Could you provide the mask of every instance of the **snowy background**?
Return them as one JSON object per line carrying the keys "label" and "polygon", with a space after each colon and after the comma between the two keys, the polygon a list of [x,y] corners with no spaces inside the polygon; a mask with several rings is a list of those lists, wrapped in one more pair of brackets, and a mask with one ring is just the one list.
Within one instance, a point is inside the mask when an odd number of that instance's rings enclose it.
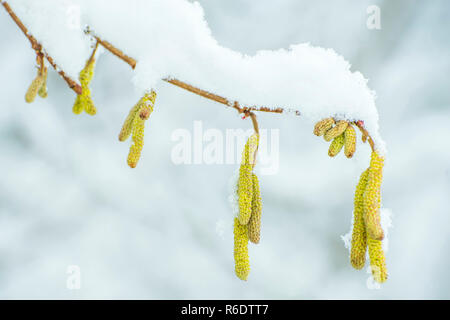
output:
{"label": "snowy background", "polygon": [[[383,187],[383,205],[392,210],[393,227],[390,231],[387,262],[390,278],[380,290],[367,289],[367,272],[352,270],[341,236],[349,231],[353,202],[353,193],[359,175],[369,164],[369,147],[359,143],[354,159],[349,160],[341,155],[334,159],[327,157],[328,145],[312,134],[313,123],[299,117],[261,114],[259,118],[262,129],[280,129],[280,165],[278,174],[260,176],[263,205],[262,238],[260,245],[250,245],[251,273],[246,283],[234,276],[232,215],[228,200],[228,184],[236,165],[175,165],[171,160],[172,134],[177,128],[192,130],[194,121],[201,120],[205,129],[250,128],[250,122],[240,120],[234,111],[167,84],[159,90],[155,111],[146,127],[146,141],[140,164],[133,171],[126,164],[129,143],[119,143],[117,138],[123,119],[140,96],[131,83],[133,73],[127,65],[110,54],[101,54],[92,84],[93,98],[99,111],[95,117],[74,115],[71,110],[75,96],[55,72],[49,72],[49,97],[29,105],[24,102],[24,92],[35,75],[34,54],[25,38],[4,11],[0,9],[0,109],[0,287],[0,298],[38,298],[263,299],[311,299],[450,298],[450,259],[447,254],[450,243],[450,126],[449,54],[450,4],[446,1],[307,1],[285,0],[275,1],[203,0],[202,4],[214,36],[223,46],[251,55],[261,49],[275,49],[302,42],[333,48],[347,59],[370,80],[369,86],[377,91],[381,133],[387,144],[388,150]],[[366,28],[367,7],[373,3],[381,7],[381,31]],[[81,268],[81,290],[70,290],[66,288],[67,268],[72,264]]]}

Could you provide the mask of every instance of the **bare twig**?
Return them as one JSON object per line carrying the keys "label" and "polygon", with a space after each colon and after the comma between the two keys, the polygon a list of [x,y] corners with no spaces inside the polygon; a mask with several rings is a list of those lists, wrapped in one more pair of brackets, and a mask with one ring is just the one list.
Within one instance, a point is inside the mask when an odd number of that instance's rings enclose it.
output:
{"label": "bare twig", "polygon": [[65,72],[59,68],[57,66],[52,57],[45,52],[42,47],[40,43],[30,34],[29,34],[27,29],[20,19],[17,16],[6,1],[3,1],[2,4],[5,9],[30,42],[33,49],[36,51],[37,55],[42,54],[52,66],[61,76],[65,80],[69,87],[73,90],[78,94],[81,94],[82,90],[81,86],[65,74]]}
{"label": "bare twig", "polygon": [[[137,63],[136,60],[130,57],[125,54],[119,49],[117,48],[107,41],[102,39],[97,36],[94,36],[98,42],[99,43],[106,49],[131,66],[132,69],[135,69]],[[89,31],[86,33],[90,33]]]}
{"label": "bare twig", "polygon": [[372,150],[373,151],[375,151],[375,146],[374,142],[372,138],[366,129],[362,120],[358,120],[360,121],[355,121],[354,124],[358,127],[361,132],[363,136],[367,137],[367,139],[369,143]]}
{"label": "bare twig", "polygon": [[[282,108],[271,109],[266,107],[239,107],[239,104],[236,102],[232,102],[225,98],[216,94],[206,91],[174,78],[166,78],[162,80],[201,96],[225,105],[230,106],[236,109],[241,113],[245,113],[249,111],[255,111],[275,113],[282,113],[286,111]],[[117,48],[107,41],[95,36],[98,42],[107,50],[128,64],[129,64],[132,69],[135,69],[137,62],[134,58],[130,57]],[[294,111],[295,115],[300,115],[300,111]],[[87,33],[91,33],[89,30]]]}

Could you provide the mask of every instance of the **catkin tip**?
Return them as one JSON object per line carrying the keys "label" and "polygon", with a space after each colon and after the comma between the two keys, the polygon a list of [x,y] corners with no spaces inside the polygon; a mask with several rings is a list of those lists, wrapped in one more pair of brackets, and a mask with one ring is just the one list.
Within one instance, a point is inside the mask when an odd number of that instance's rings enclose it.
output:
{"label": "catkin tip", "polygon": [[327,131],[335,124],[335,120],[332,118],[328,118],[324,119],[320,120],[322,121],[317,122],[314,128],[313,133],[317,136],[321,136]]}
{"label": "catkin tip", "polygon": [[348,125],[348,126],[344,133],[345,141],[344,152],[347,158],[352,158],[356,150],[356,132],[353,126],[352,125]]}
{"label": "catkin tip", "polygon": [[341,150],[344,145],[344,137],[342,133],[341,135],[340,135],[333,139],[332,143],[331,143],[328,151],[328,155],[331,157],[335,157]]}
{"label": "catkin tip", "polygon": [[248,232],[249,240],[253,243],[257,244],[260,242],[261,224],[262,203],[261,198],[258,177],[254,174],[252,174],[253,184],[253,189],[252,208],[251,215],[250,219],[248,223]]}
{"label": "catkin tip", "polygon": [[351,243],[350,260],[351,264],[354,268],[358,270],[363,268],[365,264],[367,247],[367,240],[366,227],[364,221],[364,211],[363,200],[364,190],[366,189],[369,170],[370,169],[366,169],[361,175],[355,191],[354,202],[353,223],[352,238]]}
{"label": "catkin tip", "polygon": [[28,103],[32,103],[35,99],[39,90],[41,87],[44,81],[44,77],[42,75],[38,75],[32,82],[29,87],[25,95],[25,101]]}
{"label": "catkin tip", "polygon": [[330,141],[343,133],[346,129],[348,125],[348,122],[344,120],[339,120],[334,127],[325,132],[324,137],[325,141],[329,142]]}
{"label": "catkin tip", "polygon": [[242,280],[247,280],[250,271],[250,267],[248,251],[248,234],[247,225],[241,225],[238,219],[235,217],[234,224],[234,251],[235,269],[235,273],[238,278]]}

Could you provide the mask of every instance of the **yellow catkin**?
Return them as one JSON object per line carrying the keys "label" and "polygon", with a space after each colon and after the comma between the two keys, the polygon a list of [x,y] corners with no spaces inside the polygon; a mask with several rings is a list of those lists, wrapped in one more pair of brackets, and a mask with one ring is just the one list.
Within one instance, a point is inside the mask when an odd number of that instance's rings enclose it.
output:
{"label": "yellow catkin", "polygon": [[128,156],[127,162],[130,167],[135,168],[139,160],[144,143],[144,132],[145,122],[153,111],[156,97],[156,93],[152,90],[151,92],[147,92],[131,110],[125,121],[119,136],[119,141],[125,141],[132,133],[132,139],[133,143],[130,148]]}
{"label": "yellow catkin", "polygon": [[43,78],[43,82],[41,86],[38,91],[38,95],[42,98],[46,98],[48,96],[47,87],[47,81],[48,71],[46,67],[43,68],[43,74],[42,72]]}
{"label": "yellow catkin", "polygon": [[335,124],[335,120],[332,118],[326,118],[316,123],[313,133],[317,136],[321,136],[331,128]]}
{"label": "yellow catkin", "polygon": [[250,271],[250,267],[248,251],[248,242],[247,225],[243,225],[239,222],[238,218],[235,218],[234,223],[234,252],[235,268],[235,272],[238,278],[242,280],[247,280]]}
{"label": "yellow catkin", "polygon": [[31,103],[35,100],[36,96],[44,81],[44,76],[39,74],[32,82],[27,91],[25,96],[25,100],[27,103]]}
{"label": "yellow catkin", "polygon": [[80,72],[79,77],[80,83],[82,88],[82,92],[79,96],[78,94],[72,110],[76,114],[80,114],[84,110],[87,114],[91,115],[95,115],[97,111],[93,103],[91,96],[91,92],[89,86],[94,74],[95,59],[90,59],[86,64],[84,69]]}
{"label": "yellow catkin", "polygon": [[262,208],[262,204],[260,192],[258,177],[254,174],[252,175],[253,181],[253,190],[252,209],[251,216],[248,225],[248,232],[249,240],[254,243],[258,244],[260,240],[261,218]]}
{"label": "yellow catkin", "polygon": [[255,155],[258,145],[259,136],[256,133],[250,136],[245,146],[242,156],[241,164],[239,169],[238,190],[239,214],[238,218],[241,224],[246,225],[251,217],[252,204],[253,192],[253,183],[252,174],[253,166],[255,162]]}
{"label": "yellow catkin", "polygon": [[338,121],[334,127],[325,132],[324,137],[325,141],[330,141],[343,133],[346,129],[348,125],[348,122],[344,120],[340,120],[342,121]]}
{"label": "yellow catkin", "polygon": [[333,157],[337,155],[341,150],[344,145],[344,135],[342,134],[333,139],[332,143],[331,143],[328,151],[328,155],[331,157]]}
{"label": "yellow catkin", "polygon": [[353,126],[352,125],[348,125],[348,126],[344,133],[345,141],[344,148],[344,152],[347,158],[352,158],[356,150],[356,132]]}
{"label": "yellow catkin", "polygon": [[382,240],[384,237],[384,233],[381,224],[380,214],[381,194],[382,172],[384,161],[383,157],[379,156],[377,152],[373,150],[371,157],[368,179],[367,186],[363,196],[364,214],[364,220],[368,235],[371,239],[378,240]]}
{"label": "yellow catkin", "polygon": [[371,269],[374,280],[379,283],[383,283],[387,280],[388,276],[384,253],[382,247],[382,241],[369,238],[367,240],[368,244]]}
{"label": "yellow catkin", "polygon": [[132,168],[135,168],[139,160],[144,143],[144,130],[145,122],[139,117],[135,117],[132,127],[132,138],[133,144],[131,145],[127,160],[128,165]]}
{"label": "yellow catkin", "polygon": [[147,120],[150,116],[153,111],[156,98],[156,92],[152,90],[151,92],[145,94],[142,100],[142,107],[139,113],[139,115],[143,120]]}
{"label": "yellow catkin", "polygon": [[362,173],[360,177],[359,182],[356,188],[354,200],[353,225],[351,246],[350,259],[351,265],[356,269],[362,269],[365,264],[366,253],[367,247],[367,240],[366,227],[364,221],[364,214],[363,197],[367,184],[369,168]]}
{"label": "yellow catkin", "polygon": [[80,114],[84,109],[82,101],[81,95],[77,95],[75,102],[73,106],[72,110],[74,114]]}
{"label": "yellow catkin", "polygon": [[125,121],[119,134],[119,141],[123,141],[127,140],[130,135],[131,135],[132,127],[133,122],[137,114],[141,108],[141,105],[139,101],[130,111]]}

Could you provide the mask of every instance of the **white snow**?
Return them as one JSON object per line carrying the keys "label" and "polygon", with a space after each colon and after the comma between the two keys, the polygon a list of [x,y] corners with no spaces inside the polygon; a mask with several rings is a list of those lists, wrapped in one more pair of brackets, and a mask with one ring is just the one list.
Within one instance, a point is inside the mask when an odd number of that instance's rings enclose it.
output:
{"label": "white snow", "polygon": [[262,50],[251,56],[242,54],[219,45],[212,35],[204,16],[203,10],[199,3],[182,0],[131,0],[127,1],[97,0],[66,0],[62,1],[50,0],[31,1],[25,0],[10,0],[8,2],[32,33],[67,74],[73,78],[77,77],[90,53],[90,39],[82,32],[86,24],[98,36],[108,41],[138,61],[133,82],[139,91],[157,87],[161,79],[168,77],[176,78],[208,91],[218,94],[247,106],[281,107],[300,110],[301,114],[315,122],[325,117],[333,116],[338,119],[363,120],[375,143],[377,150],[382,154],[386,153],[384,143],[379,133],[378,114],[375,104],[375,94],[367,85],[367,81],[360,72],[351,72],[351,65],[333,50],[313,46],[307,43],[294,45],[274,51]]}

